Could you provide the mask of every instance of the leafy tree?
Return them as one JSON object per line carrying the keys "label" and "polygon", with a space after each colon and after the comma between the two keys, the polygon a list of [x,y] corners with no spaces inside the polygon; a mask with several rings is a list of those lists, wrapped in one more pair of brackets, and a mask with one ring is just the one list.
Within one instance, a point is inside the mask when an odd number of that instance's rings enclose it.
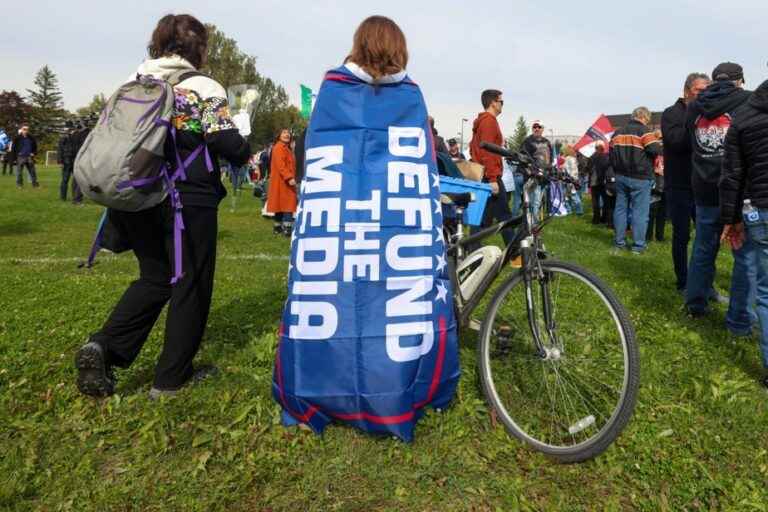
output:
{"label": "leafy tree", "polygon": [[33,117],[34,129],[39,133],[47,134],[51,132],[63,114],[62,103],[62,95],[59,89],[58,83],[58,79],[54,72],[46,65],[37,72],[34,82],[35,90],[28,89],[28,99],[34,108]]}
{"label": "leafy tree", "polygon": [[515,151],[519,151],[522,147],[524,141],[528,135],[528,131],[527,124],[525,119],[522,115],[517,119],[515,130],[512,136],[507,138],[507,145],[511,150]]}
{"label": "leafy tree", "polygon": [[77,116],[82,117],[87,117],[95,114],[97,115],[101,113],[107,103],[107,99],[103,93],[99,93],[94,95],[91,101],[87,106],[79,108],[76,112]]}
{"label": "leafy tree", "polygon": [[29,122],[32,114],[32,107],[24,101],[24,99],[15,91],[3,91],[0,94],[0,128],[5,129],[7,134],[12,137],[15,136],[21,124],[25,122]]}
{"label": "leafy tree", "polygon": [[269,78],[258,73],[256,69],[256,57],[247,54],[240,49],[236,41],[228,36],[214,25],[208,25],[209,37],[207,59],[203,71],[219,82],[226,89],[238,84],[246,84],[255,88],[257,94],[251,106],[251,117],[252,131],[249,140],[254,149],[265,145],[273,139],[276,131],[282,128],[290,128],[296,133],[306,127],[306,122],[297,117],[298,110],[289,104],[289,97],[285,89]]}

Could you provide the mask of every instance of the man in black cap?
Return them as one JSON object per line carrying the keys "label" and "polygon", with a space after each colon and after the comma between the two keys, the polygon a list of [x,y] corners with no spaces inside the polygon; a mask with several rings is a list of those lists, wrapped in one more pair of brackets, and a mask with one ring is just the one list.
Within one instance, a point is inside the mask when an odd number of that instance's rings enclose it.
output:
{"label": "man in black cap", "polygon": [[455,138],[448,139],[448,152],[451,157],[454,161],[462,161],[467,160],[459,147],[458,143]]}
{"label": "man in black cap", "polygon": [[[748,100],[751,93],[743,89],[744,79],[742,67],[737,64],[727,62],[718,65],[712,72],[713,81],[688,107],[686,125],[690,138],[692,153],[692,185],[696,210],[696,231],[686,286],[686,307],[691,316],[700,316],[709,312],[708,304],[712,297],[716,258],[719,250],[723,224],[720,217],[719,192],[719,183],[724,156],[725,138],[738,108]],[[733,249],[734,265],[732,275],[729,307],[726,319],[727,328],[735,335],[749,335],[754,314],[751,307],[754,302],[754,289],[750,291],[749,268],[754,275],[754,252],[750,243]]]}

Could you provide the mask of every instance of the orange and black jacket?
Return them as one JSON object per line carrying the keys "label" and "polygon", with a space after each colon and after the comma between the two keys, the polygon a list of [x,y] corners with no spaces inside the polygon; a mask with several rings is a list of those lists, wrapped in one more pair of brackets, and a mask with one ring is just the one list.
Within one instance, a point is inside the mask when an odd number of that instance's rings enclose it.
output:
{"label": "orange and black jacket", "polygon": [[621,175],[636,179],[644,179],[649,180],[654,179],[654,158],[662,153],[662,145],[659,139],[648,127],[636,120],[632,120],[624,127],[616,130],[610,143],[610,156],[611,164],[616,175]]}

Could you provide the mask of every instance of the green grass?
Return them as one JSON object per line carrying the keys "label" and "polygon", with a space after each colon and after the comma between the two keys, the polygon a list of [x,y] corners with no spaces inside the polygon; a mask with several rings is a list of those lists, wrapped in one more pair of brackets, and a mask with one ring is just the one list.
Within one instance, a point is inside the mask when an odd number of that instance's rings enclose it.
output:
{"label": "green grass", "polygon": [[[475,338],[466,333],[461,341],[462,378],[454,406],[440,414],[431,412],[419,423],[414,444],[370,437],[343,426],[330,427],[322,437],[279,426],[279,409],[269,394],[278,320],[286,291],[286,259],[254,258],[254,254],[286,257],[288,241],[273,237],[270,224],[258,215],[260,204],[247,194],[234,214],[226,201],[220,212],[220,247],[213,307],[199,361],[216,363],[223,374],[170,400],[153,403],[146,399],[162,337],[162,318],[132,369],[120,373],[118,394],[100,402],[77,394],[72,356],[89,334],[97,329],[137,270],[132,255],[104,256],[92,271],[77,269],[77,259],[86,254],[101,209],[91,204],[79,209],[57,200],[58,168],[41,169],[42,188],[17,190],[6,175],[0,179],[0,510],[573,510],[600,509],[677,510],[681,509],[768,510],[768,396],[756,381],[761,374],[756,342],[731,340],[723,328],[723,309],[703,320],[687,320],[674,290],[669,243],[654,243],[645,256],[611,255],[609,231],[589,225],[586,218],[561,218],[546,228],[546,245],[557,257],[585,265],[611,284],[630,311],[638,333],[643,365],[641,389],[635,417],[618,441],[597,460],[578,465],[559,465],[521,445],[492,423],[476,380]],[[722,252],[719,263],[718,288],[728,290],[730,255]]]}

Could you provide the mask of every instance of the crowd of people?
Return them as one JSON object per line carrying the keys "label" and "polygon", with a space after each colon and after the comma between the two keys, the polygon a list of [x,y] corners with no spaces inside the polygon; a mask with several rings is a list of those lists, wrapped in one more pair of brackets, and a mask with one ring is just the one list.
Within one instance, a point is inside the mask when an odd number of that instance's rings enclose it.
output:
{"label": "crowd of people", "polygon": [[[683,298],[687,313],[694,318],[709,314],[713,303],[728,304],[725,326],[734,337],[759,338],[764,367],[768,370],[768,225],[768,99],[768,81],[753,92],[745,91],[742,66],[725,61],[714,68],[711,78],[703,73],[689,73],[684,83],[682,96],[662,114],[660,129],[651,130],[652,113],[645,107],[635,108],[628,124],[616,130],[609,139],[596,141],[594,154],[580,164],[571,147],[566,147],[560,165],[554,159],[551,143],[543,135],[543,126],[538,121],[533,124],[533,133],[523,144],[522,151],[537,159],[542,168],[553,170],[560,167],[579,181],[579,186],[571,186],[569,212],[581,214],[580,194],[589,188],[593,209],[592,223],[605,224],[614,231],[613,247],[616,254],[627,249],[634,255],[642,255],[653,238],[663,242],[667,217],[672,223],[671,247],[675,287]],[[500,179],[501,158],[480,148],[480,142],[501,143],[501,133],[495,119],[501,112],[503,104],[501,91],[483,92],[482,104],[485,109],[476,119],[471,147],[472,158],[486,167],[484,180],[494,185],[494,196],[489,203],[483,225],[506,219],[519,212],[516,206],[510,211]],[[721,241],[728,243],[733,257],[730,297],[721,294],[713,287]],[[531,201],[535,219],[541,205],[540,188]],[[688,256],[692,224],[695,228],[694,244]],[[519,175],[514,182],[518,191],[522,180]],[[768,388],[768,373],[761,382]],[[513,204],[519,205],[518,193]]]}
{"label": "crowd of people", "polygon": [[[727,302],[726,328],[736,336],[752,336],[758,330],[764,365],[768,366],[768,209],[768,81],[752,93],[745,91],[742,67],[731,63],[719,64],[710,76],[694,72],[686,78],[682,97],[663,113],[660,130],[651,129],[651,113],[645,106],[634,109],[630,123],[616,130],[610,139],[596,141],[594,154],[587,158],[568,145],[557,155],[541,121],[532,122],[532,132],[519,148],[545,168],[569,178],[558,192],[559,204],[545,200],[554,185],[535,189],[530,206],[534,219],[543,207],[555,215],[583,215],[587,193],[592,204],[592,223],[613,229],[613,250],[642,256],[650,240],[664,241],[665,219],[671,220],[675,288],[683,295],[686,309],[695,318],[709,313],[712,302]],[[178,390],[215,372],[215,368],[192,366],[205,330],[213,291],[218,226],[217,209],[225,194],[219,160],[227,162],[234,181],[245,168],[274,223],[274,234],[292,237],[294,218],[300,208],[307,131],[298,135],[282,128],[271,145],[255,155],[231,119],[223,86],[199,72],[206,55],[207,29],[198,19],[187,15],[168,15],[160,20],[149,44],[149,59],[142,63],[136,74],[166,80],[181,68],[192,73],[173,87],[177,97],[172,118],[179,152],[192,160],[185,165],[185,178],[175,185],[183,206],[183,276],[171,284],[174,262],[168,247],[173,245],[173,208],[168,201],[141,212],[109,211],[105,225],[133,251],[139,263],[139,278],[130,285],[104,324],[77,353],[78,387],[85,395],[106,396],[115,392],[114,367],[126,368],[135,360],[163,307],[169,303],[164,346],[157,364],[150,398],[174,395]],[[490,88],[481,93],[482,110],[474,121],[468,156],[455,139],[443,140],[430,116],[425,125],[435,153],[457,164],[469,160],[482,166],[482,179],[491,189],[480,228],[521,214],[523,175],[508,162],[481,147],[482,142],[505,145],[498,121],[504,109],[503,92]],[[365,21],[356,34],[353,51],[335,81],[398,87],[416,86],[405,77],[407,54],[404,41],[376,54],[366,53],[365,39],[386,29],[398,39],[402,34],[393,21],[376,16]],[[22,188],[25,168],[34,187],[38,186],[34,162],[38,145],[25,124],[4,152],[3,171],[15,165],[17,185]],[[58,149],[62,170],[60,198],[66,200],[70,179],[72,202],[81,203],[82,193],[72,176],[74,160],[88,133],[85,127],[72,126],[62,137]],[[714,289],[715,264],[721,241],[728,243],[733,256],[732,283],[728,299]],[[420,184],[419,170],[407,170],[405,187]],[[329,187],[333,181],[321,171],[313,188]],[[311,220],[329,222],[333,210],[327,209]],[[688,250],[692,222],[696,228],[690,259]],[[507,244],[515,237],[510,228],[501,233]],[[390,138],[389,151],[399,147]]]}

